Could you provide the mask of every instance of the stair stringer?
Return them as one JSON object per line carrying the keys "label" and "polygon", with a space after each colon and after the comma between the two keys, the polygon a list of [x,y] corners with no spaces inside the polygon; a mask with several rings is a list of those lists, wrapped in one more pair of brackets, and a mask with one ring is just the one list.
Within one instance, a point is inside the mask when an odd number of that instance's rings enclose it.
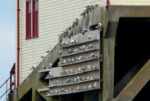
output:
{"label": "stair stringer", "polygon": [[141,90],[147,83],[150,79],[150,58],[145,64],[139,71],[130,81],[127,85],[116,98],[113,99],[113,101],[132,101],[134,98]]}

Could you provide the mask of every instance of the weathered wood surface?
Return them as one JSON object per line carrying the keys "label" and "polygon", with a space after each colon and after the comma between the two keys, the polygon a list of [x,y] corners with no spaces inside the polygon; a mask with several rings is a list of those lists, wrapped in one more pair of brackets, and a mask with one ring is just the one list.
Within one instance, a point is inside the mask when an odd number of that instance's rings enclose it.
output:
{"label": "weathered wood surface", "polygon": [[[100,38],[100,32],[99,30],[95,30],[93,31],[89,31],[84,34],[84,35],[81,33],[75,35],[70,38],[66,37],[61,41],[65,42],[70,43],[71,40],[77,40],[78,42],[77,44],[69,45],[61,48],[62,54],[64,54],[66,55],[60,56],[60,62],[63,62],[64,58],[67,62],[68,59],[75,59],[81,57],[79,56],[83,56],[85,59],[70,63],[59,65],[63,68],[53,68],[50,70],[53,75],[53,77],[49,77],[49,87],[48,85],[49,91],[53,91],[57,90],[59,93],[63,87],[67,92],[69,89],[74,88],[74,92],[69,92],[65,94],[74,93],[80,92],[77,89],[78,85],[82,91],[83,92],[91,89],[87,89],[90,84],[94,87],[94,83],[97,82],[97,87],[92,89],[100,89],[100,80],[101,82],[100,75]],[[79,71],[78,73],[79,68],[85,67],[89,66],[88,65],[92,67],[95,66],[99,69],[95,70],[93,70],[80,73]],[[83,77],[89,77],[90,79],[88,80],[84,80],[71,83],[66,83],[65,79],[66,80],[69,79],[74,80],[75,77],[77,80],[77,77],[81,77],[83,80]],[[70,68],[74,73],[70,75],[61,76],[61,71],[65,71],[68,70],[69,72]],[[86,47],[84,51],[76,53],[74,50],[75,49],[82,47],[83,45]],[[92,53],[98,57],[96,58],[92,58],[86,59],[91,56]],[[87,46],[91,45],[92,43],[92,49],[88,50]],[[57,80],[60,83],[57,85],[53,85]],[[72,52],[70,54],[66,54],[69,50],[69,48]],[[91,39],[88,39],[89,34],[91,37]],[[92,76],[93,80],[91,80],[91,78]],[[83,89],[86,87],[86,88],[84,91]],[[58,94],[61,95],[61,93]],[[55,94],[54,95],[52,94],[53,97]],[[51,95],[47,95],[50,96]],[[94,50],[95,49],[97,50]]]}

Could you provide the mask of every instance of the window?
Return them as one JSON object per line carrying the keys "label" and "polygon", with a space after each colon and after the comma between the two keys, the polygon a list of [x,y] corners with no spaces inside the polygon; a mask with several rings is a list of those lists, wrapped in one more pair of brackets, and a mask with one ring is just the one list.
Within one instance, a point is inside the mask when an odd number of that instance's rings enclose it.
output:
{"label": "window", "polygon": [[31,37],[31,0],[27,0],[26,3],[26,39],[32,38]]}
{"label": "window", "polygon": [[38,37],[38,0],[26,0],[26,39],[29,39]]}
{"label": "window", "polygon": [[38,0],[33,0],[33,37],[38,37]]}

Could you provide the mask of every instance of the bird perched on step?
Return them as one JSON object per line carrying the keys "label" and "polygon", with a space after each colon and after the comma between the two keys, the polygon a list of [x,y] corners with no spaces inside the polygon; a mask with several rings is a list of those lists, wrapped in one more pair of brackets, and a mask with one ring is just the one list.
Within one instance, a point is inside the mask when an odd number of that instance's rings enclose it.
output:
{"label": "bird perched on step", "polygon": [[59,85],[59,81],[58,80],[53,84],[55,85]]}
{"label": "bird perched on step", "polygon": [[66,35],[69,31],[70,30],[69,27],[65,29],[65,30]]}
{"label": "bird perched on step", "polygon": [[71,39],[71,44],[74,44],[75,42],[75,40]]}
{"label": "bird perched on step", "polygon": [[88,89],[91,89],[92,87],[91,82],[88,87]]}
{"label": "bird perched on step", "polygon": [[97,8],[99,6],[97,2],[95,4],[95,8]]}
{"label": "bird perched on step", "polygon": [[69,83],[74,83],[74,80],[72,79],[71,78]]}
{"label": "bird perched on step", "polygon": [[46,69],[46,66],[42,65],[42,68],[45,69]]}
{"label": "bird perched on step", "polygon": [[74,53],[78,52],[77,51],[77,49],[74,49]]}
{"label": "bird perched on step", "polygon": [[62,54],[61,50],[60,52],[59,50],[59,56],[63,55]]}
{"label": "bird perched on step", "polygon": [[80,89],[79,85],[78,87],[77,85],[77,91],[81,90]]}
{"label": "bird perched on step", "polygon": [[54,94],[58,94],[58,92],[59,91],[55,90]]}
{"label": "bird perched on step", "polygon": [[89,35],[88,38],[88,40],[91,40],[91,35]]}
{"label": "bird perched on step", "polygon": [[65,93],[68,93],[68,90],[65,90]]}
{"label": "bird perched on step", "polygon": [[90,11],[93,11],[95,8],[95,6],[92,2]]}
{"label": "bird perched on step", "polygon": [[68,37],[74,36],[73,35],[73,31],[71,29],[68,33]]}
{"label": "bird perched on step", "polygon": [[81,12],[80,16],[83,16],[84,17],[86,13],[86,10],[85,10]]}
{"label": "bird perched on step", "polygon": [[83,56],[80,56],[78,60],[80,61],[84,59]]}
{"label": "bird perched on step", "polygon": [[85,76],[84,78],[83,76],[82,80],[86,80]]}
{"label": "bird perched on step", "polygon": [[77,78],[78,82],[82,81],[82,78],[78,76]]}
{"label": "bird perched on step", "polygon": [[75,59],[76,62],[79,61],[77,56]]}
{"label": "bird perched on step", "polygon": [[97,86],[97,82],[95,82],[93,86],[95,89]]}
{"label": "bird perched on step", "polygon": [[75,40],[75,43],[78,43],[78,40]]}
{"label": "bird perched on step", "polygon": [[67,82],[69,81],[65,80],[64,79],[65,83],[69,83]]}
{"label": "bird perched on step", "polygon": [[88,49],[92,49],[93,47],[93,45],[91,43],[88,47]]}
{"label": "bird perched on step", "polygon": [[93,80],[93,77],[89,78],[92,80]]}
{"label": "bird perched on step", "polygon": [[74,78],[74,82],[77,82],[77,80],[78,79]]}
{"label": "bird perched on step", "polygon": [[54,86],[53,82],[52,84],[51,82],[51,86]]}
{"label": "bird perched on step", "polygon": [[80,18],[75,18],[75,21],[74,19],[72,26],[73,24],[73,27],[77,25],[78,25],[79,19]]}
{"label": "bird perched on step", "polygon": [[70,83],[71,81],[71,79],[69,77],[67,80],[67,83]]}
{"label": "bird perched on step", "polygon": [[60,46],[65,46],[65,42],[60,42]]}
{"label": "bird perched on step", "polygon": [[67,73],[68,72],[64,71],[64,75],[67,75]]}
{"label": "bird perched on step", "polygon": [[69,74],[68,68],[66,71],[66,74]]}
{"label": "bird perched on step", "polygon": [[44,58],[44,56],[41,56],[41,58]]}
{"label": "bird perched on step", "polygon": [[63,93],[65,92],[64,88],[62,88],[60,92]]}
{"label": "bird perched on step", "polygon": [[86,47],[84,45],[83,44],[82,49],[84,52]]}
{"label": "bird perched on step", "polygon": [[33,65],[30,69],[30,70],[34,70],[36,67]]}
{"label": "bird perched on step", "polygon": [[72,52],[70,48],[68,51],[68,54],[71,54]]}
{"label": "bird perched on step", "polygon": [[83,46],[79,47],[79,51],[83,52],[81,51],[83,51],[83,47],[81,47]]}
{"label": "bird perched on step", "polygon": [[54,95],[53,91],[50,91],[51,96],[53,93]]}
{"label": "bird perched on step", "polygon": [[89,3],[88,6],[87,4],[85,8],[87,9],[85,10],[87,14],[90,10],[91,9],[91,5]]}
{"label": "bird perched on step", "polygon": [[65,33],[61,32],[56,36],[58,36],[60,40],[61,40],[64,34]]}
{"label": "bird perched on step", "polygon": [[71,25],[68,27],[70,31],[72,29],[72,25],[70,24]]}
{"label": "bird perched on step", "polygon": [[51,70],[47,76],[48,77],[52,77],[53,75],[51,72]]}
{"label": "bird perched on step", "polygon": [[86,90],[88,88],[84,86],[84,90]]}
{"label": "bird perched on step", "polygon": [[66,74],[62,71],[61,70],[61,75],[65,75]]}
{"label": "bird perched on step", "polygon": [[89,80],[90,78],[91,77],[86,77],[86,80]]}
{"label": "bird perched on step", "polygon": [[47,95],[51,95],[51,93],[49,92],[47,92]]}
{"label": "bird perched on step", "polygon": [[53,68],[53,64],[51,62],[49,65],[49,68]]}
{"label": "bird perched on step", "polygon": [[69,45],[68,44],[68,42],[65,42],[65,46]]}
{"label": "bird perched on step", "polygon": [[93,58],[95,57],[95,54],[93,53],[92,52],[90,57]]}
{"label": "bird perched on step", "polygon": [[69,57],[68,62],[69,63],[71,63],[71,59]]}
{"label": "bird perched on step", "polygon": [[74,32],[73,31],[73,35],[76,35],[78,33]]}
{"label": "bird perched on step", "polygon": [[82,32],[82,34],[86,34],[84,33],[87,32],[87,29],[83,29]]}
{"label": "bird perched on step", "polygon": [[73,72],[72,68],[71,70],[70,68],[70,74],[74,73]]}
{"label": "bird perched on step", "polygon": [[49,53],[50,51],[51,50],[46,50],[46,53]]}
{"label": "bird perched on step", "polygon": [[77,26],[80,19],[79,18],[75,18],[75,23]]}
{"label": "bird perched on step", "polygon": [[63,64],[67,64],[67,62],[64,58],[63,63]]}
{"label": "bird perched on step", "polygon": [[81,72],[81,68],[79,68],[78,70],[79,74]]}
{"label": "bird perched on step", "polygon": [[102,23],[99,23],[95,28],[101,31],[102,31]]}
{"label": "bird perched on step", "polygon": [[96,66],[91,67],[94,69],[98,69],[98,67]]}
{"label": "bird perched on step", "polygon": [[72,60],[73,64],[75,61],[75,59],[73,57]]}
{"label": "bird perched on step", "polygon": [[74,88],[70,88],[69,91],[70,93],[73,92]]}
{"label": "bird perched on step", "polygon": [[87,67],[87,70],[91,70],[92,68],[89,64]]}
{"label": "bird perched on step", "polygon": [[84,71],[86,70],[86,67],[83,67],[81,68],[83,72]]}
{"label": "bird perched on step", "polygon": [[76,23],[75,19],[74,21],[73,19],[72,27],[75,27]]}
{"label": "bird perched on step", "polygon": [[97,54],[96,56],[93,52],[90,56],[92,58],[97,58]]}

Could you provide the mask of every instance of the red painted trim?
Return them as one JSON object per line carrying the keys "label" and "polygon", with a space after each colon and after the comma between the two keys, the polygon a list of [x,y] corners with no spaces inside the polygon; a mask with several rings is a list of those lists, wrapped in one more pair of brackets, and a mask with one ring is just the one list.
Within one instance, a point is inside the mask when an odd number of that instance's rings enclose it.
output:
{"label": "red painted trim", "polygon": [[110,0],[107,0],[106,3],[106,8],[108,8],[110,3]]}
{"label": "red painted trim", "polygon": [[19,29],[20,25],[20,10],[19,3],[20,5],[20,0],[17,0],[17,86],[19,86],[19,81],[20,79],[19,78],[20,74],[19,76],[20,66],[20,27]]}
{"label": "red painted trim", "polygon": [[32,31],[32,37],[36,38],[37,36],[38,38],[38,6],[36,10],[36,1],[38,4],[38,0],[32,0],[32,17],[33,15],[32,22],[32,26],[33,30]]}
{"label": "red painted trim", "polygon": [[[31,34],[31,11],[32,13],[30,6],[31,8],[31,0],[26,0],[26,38],[29,39],[32,37]],[[30,9],[29,10],[29,8],[30,8]]]}
{"label": "red painted trim", "polygon": [[13,91],[15,88],[14,89],[11,87],[15,86],[15,80],[16,80],[15,78],[13,82],[12,79],[13,75],[15,75],[15,62],[10,72],[10,92],[14,92]]}
{"label": "red painted trim", "polygon": [[35,37],[27,38],[26,39],[26,40],[35,39],[33,38],[38,38],[40,36],[33,36]]}

